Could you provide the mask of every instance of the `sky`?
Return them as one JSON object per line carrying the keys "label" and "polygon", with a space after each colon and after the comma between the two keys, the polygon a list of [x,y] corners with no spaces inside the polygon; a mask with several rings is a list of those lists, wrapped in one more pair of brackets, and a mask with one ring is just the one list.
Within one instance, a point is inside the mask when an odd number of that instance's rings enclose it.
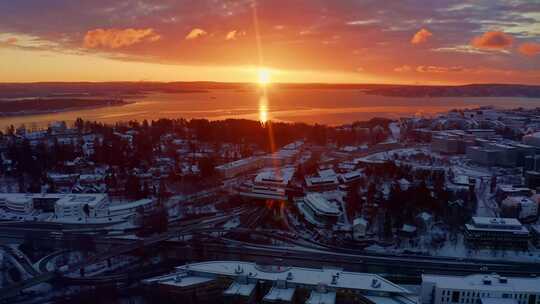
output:
{"label": "sky", "polygon": [[0,0],[0,82],[75,81],[210,81],[253,82],[263,67],[273,82],[371,83],[436,84],[496,83],[540,84],[540,0],[486,0],[464,1],[442,0],[406,0],[392,1],[370,0],[162,0],[79,0]]}

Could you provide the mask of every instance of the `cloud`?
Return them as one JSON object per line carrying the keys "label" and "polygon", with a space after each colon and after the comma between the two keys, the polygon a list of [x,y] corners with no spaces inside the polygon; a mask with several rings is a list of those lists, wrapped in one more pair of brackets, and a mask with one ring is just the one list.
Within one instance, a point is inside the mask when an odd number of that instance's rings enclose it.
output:
{"label": "cloud", "polygon": [[436,73],[457,72],[462,72],[466,70],[463,67],[459,66],[446,67],[442,66],[428,66],[420,65],[422,66],[417,66],[416,71],[422,73]]}
{"label": "cloud", "polygon": [[208,34],[207,32],[199,28],[194,28],[186,35],[185,39],[187,40],[191,40],[196,39],[200,37],[204,36]]}
{"label": "cloud", "polygon": [[500,31],[489,31],[480,36],[475,37],[471,42],[471,45],[477,48],[500,49],[508,48],[512,45],[513,41],[513,37]]}
{"label": "cloud", "polygon": [[402,65],[404,66],[401,66],[394,68],[394,71],[397,72],[408,72],[412,70],[411,66],[407,65]]}
{"label": "cloud", "polygon": [[355,20],[347,22],[345,23],[348,25],[354,26],[365,25],[369,25],[378,23],[381,21],[378,19],[366,19],[364,20]]}
{"label": "cloud", "polygon": [[9,44],[14,44],[18,42],[18,39],[15,37],[11,37],[7,38],[4,42],[4,43]]}
{"label": "cloud", "polygon": [[518,49],[521,54],[532,57],[537,55],[540,54],[540,43],[529,42],[527,43],[522,43],[519,47]]}
{"label": "cloud", "polygon": [[428,38],[432,36],[433,35],[430,31],[423,28],[422,29],[415,33],[416,34],[412,37],[411,42],[413,44],[419,44],[427,42]]}
{"label": "cloud", "polygon": [[243,31],[232,30],[227,33],[225,37],[225,40],[235,40],[239,37],[241,36],[245,36],[247,32]]}
{"label": "cloud", "polygon": [[154,42],[160,40],[161,36],[156,33],[153,28],[139,29],[130,28],[124,29],[104,29],[98,28],[87,32],[84,38],[83,45],[86,48],[98,48],[102,47],[115,49],[129,46],[143,42]]}

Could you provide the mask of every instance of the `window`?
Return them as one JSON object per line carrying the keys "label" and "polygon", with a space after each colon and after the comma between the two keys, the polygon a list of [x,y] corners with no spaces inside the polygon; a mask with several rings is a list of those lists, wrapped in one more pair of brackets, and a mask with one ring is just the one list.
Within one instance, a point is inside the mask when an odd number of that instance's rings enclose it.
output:
{"label": "window", "polygon": [[[458,303],[460,298],[460,295],[458,291],[453,291],[452,294],[452,302],[454,303]],[[531,304],[533,303],[528,303]]]}

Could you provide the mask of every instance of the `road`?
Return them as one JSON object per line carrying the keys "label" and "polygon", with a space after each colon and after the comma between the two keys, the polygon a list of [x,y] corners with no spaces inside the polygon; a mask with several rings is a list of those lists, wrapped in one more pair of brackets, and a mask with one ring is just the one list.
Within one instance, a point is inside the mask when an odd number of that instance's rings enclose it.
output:
{"label": "road", "polygon": [[[110,258],[131,252],[140,248],[150,248],[154,245],[194,230],[206,228],[209,226],[225,222],[250,210],[247,208],[238,208],[229,214],[216,216],[208,218],[203,218],[191,221],[186,221],[177,227],[172,228],[165,233],[150,237],[145,239],[132,240],[126,241],[124,245],[115,246],[111,249],[96,255],[84,261],[70,265],[66,269],[42,273],[35,276],[31,279],[20,282],[11,286],[0,289],[0,301],[4,302],[11,298],[16,296],[22,291],[28,288],[51,280],[57,277],[61,277],[69,273],[76,272],[83,268],[99,262],[104,261]],[[105,236],[95,236],[96,240]],[[25,232],[27,228],[23,228]],[[109,238],[113,243],[115,242]]]}

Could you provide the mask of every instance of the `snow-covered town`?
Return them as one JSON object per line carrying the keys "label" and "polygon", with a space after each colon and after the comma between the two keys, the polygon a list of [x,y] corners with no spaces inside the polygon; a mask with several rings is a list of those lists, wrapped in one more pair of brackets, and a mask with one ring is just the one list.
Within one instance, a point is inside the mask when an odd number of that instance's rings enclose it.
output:
{"label": "snow-covered town", "polygon": [[[234,120],[219,122],[172,120],[106,125],[78,120],[72,127],[58,121],[45,130],[30,130],[23,127],[7,129],[0,139],[1,172],[0,215],[1,237],[7,243],[0,248],[0,284],[4,290],[17,286],[6,298],[53,300],[69,297],[78,299],[111,280],[129,290],[143,281],[145,287],[172,290],[210,301],[222,284],[221,276],[237,277],[223,294],[234,300],[273,302],[273,296],[286,304],[304,296],[306,303],[356,303],[359,297],[379,304],[380,298],[399,303],[445,303],[445,292],[439,300],[438,283],[451,290],[467,290],[469,281],[496,281],[489,290],[504,292],[506,281],[529,280],[540,264],[540,225],[538,214],[540,191],[540,110],[481,108],[450,111],[433,117],[378,119],[335,127],[274,124],[271,144],[256,137],[222,135],[249,125],[254,133],[268,132],[268,125]],[[329,285],[323,289],[299,267],[313,267],[309,259],[319,259],[317,265],[347,265],[351,273],[326,271],[323,276],[351,276],[351,280],[370,281],[367,287]],[[161,277],[170,265],[209,260],[256,261],[256,266],[225,261],[199,271],[197,264],[182,266],[178,274]],[[263,279],[272,290],[259,296],[251,276]],[[540,289],[533,288],[528,299],[516,303],[537,303],[530,300]],[[230,273],[223,273],[218,264],[229,263]],[[362,279],[366,271],[385,276]],[[63,289],[48,276],[60,276]],[[261,273],[241,274],[254,267]],[[282,269],[258,268],[261,263]],[[277,273],[286,273],[284,286]],[[457,277],[441,282],[440,275]],[[294,288],[303,288],[310,292],[295,292]],[[402,287],[388,281],[405,282]]]}

